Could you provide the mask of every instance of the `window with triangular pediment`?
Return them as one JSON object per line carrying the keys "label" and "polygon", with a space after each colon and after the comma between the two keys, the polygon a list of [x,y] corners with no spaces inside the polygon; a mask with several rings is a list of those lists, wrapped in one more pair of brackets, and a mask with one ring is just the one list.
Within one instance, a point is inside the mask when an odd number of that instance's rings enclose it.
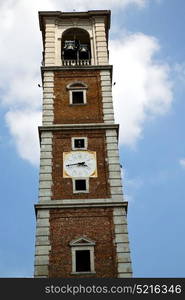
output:
{"label": "window with triangular pediment", "polygon": [[78,238],[73,240],[68,244],[71,246],[72,262],[72,272],[73,274],[86,273],[95,273],[94,258],[94,253],[95,241],[92,240],[86,237],[80,237]]}

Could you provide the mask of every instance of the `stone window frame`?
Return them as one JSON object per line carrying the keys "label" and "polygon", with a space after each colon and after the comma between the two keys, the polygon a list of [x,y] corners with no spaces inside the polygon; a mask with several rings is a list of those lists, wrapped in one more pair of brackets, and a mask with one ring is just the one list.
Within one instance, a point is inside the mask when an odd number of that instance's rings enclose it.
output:
{"label": "stone window frame", "polygon": [[[85,177],[80,177],[76,178],[72,178],[73,188],[73,193],[76,193],[74,194],[79,193],[89,193],[89,178]],[[86,190],[76,190],[75,183],[76,180],[85,180],[86,182]]]}
{"label": "stone window frame", "polygon": [[[77,81],[73,82],[67,85],[67,89],[69,92],[69,104],[72,105],[86,105],[87,103],[87,93],[88,85],[81,81]],[[83,103],[73,103],[73,93],[76,92],[83,92]]]}
{"label": "stone window frame", "polygon": [[[71,274],[77,275],[82,274],[95,274],[95,254],[94,256],[95,249],[94,249],[96,244],[95,241],[85,237],[81,237],[71,241],[69,244],[71,248],[72,266],[72,270]],[[77,272],[76,269],[76,251],[80,251],[81,250],[86,250],[90,251],[90,271],[83,271]]]}
{"label": "stone window frame", "polygon": [[[88,144],[88,138],[86,137],[82,137],[78,136],[80,137],[72,137],[71,140],[72,150],[87,150]],[[75,140],[77,139],[84,139],[84,147],[78,148],[75,147]]]}

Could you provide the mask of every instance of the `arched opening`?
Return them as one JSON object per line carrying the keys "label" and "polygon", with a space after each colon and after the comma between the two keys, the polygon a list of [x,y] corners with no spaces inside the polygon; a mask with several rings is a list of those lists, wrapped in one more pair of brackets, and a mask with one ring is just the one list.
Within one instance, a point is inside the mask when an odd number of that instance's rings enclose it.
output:
{"label": "arched opening", "polygon": [[67,85],[67,89],[69,90],[69,94],[70,104],[77,105],[77,104],[79,105],[86,104],[87,101],[86,96],[86,92],[88,88],[87,84],[84,83],[80,81],[75,81],[77,82],[73,82]]}
{"label": "arched opening", "polygon": [[62,61],[63,65],[71,66],[78,65],[89,65],[90,63],[91,56],[90,41],[89,35],[87,31],[83,29],[75,28],[70,28],[63,33],[62,38],[62,43],[61,47],[62,51]]}

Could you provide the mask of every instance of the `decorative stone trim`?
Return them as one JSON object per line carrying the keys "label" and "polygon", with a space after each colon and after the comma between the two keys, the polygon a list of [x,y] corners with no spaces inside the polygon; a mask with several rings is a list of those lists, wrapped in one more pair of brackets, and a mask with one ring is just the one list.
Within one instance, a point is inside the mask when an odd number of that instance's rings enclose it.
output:
{"label": "decorative stone trim", "polygon": [[53,19],[46,19],[45,30],[45,59],[44,63],[46,67],[47,66],[54,65],[55,63],[55,20]]}
{"label": "decorative stone trim", "polygon": [[[82,273],[80,274],[89,273],[87,274],[95,273],[94,256],[94,247],[96,243],[93,241],[87,238],[82,236],[83,237],[81,237],[70,242],[69,244],[71,248],[72,264],[72,274],[77,274]],[[76,251],[80,251],[78,250],[88,250],[90,253],[90,271],[80,272],[76,270]]]}
{"label": "decorative stone trim", "polygon": [[115,241],[116,249],[117,263],[118,273],[117,277],[119,278],[132,277],[132,273],[131,262],[129,245],[128,236],[127,226],[126,213],[125,208],[120,208],[122,207],[116,208],[115,206],[113,213],[113,218],[115,229]]}
{"label": "decorative stone trim", "polygon": [[[110,70],[111,77],[112,75],[112,67],[113,69],[112,65],[109,65],[103,64],[101,65],[96,65],[80,66],[74,66],[74,69],[77,70],[84,70],[85,67],[85,70]],[[64,66],[60,66],[56,65],[58,66],[42,66],[41,69],[42,74],[45,71],[58,71],[71,70],[71,67]]]}
{"label": "decorative stone trim", "polygon": [[[71,140],[71,146],[72,150],[75,150],[73,151],[78,150],[76,151],[81,150],[87,150],[88,142],[88,138],[87,137],[83,137],[79,136],[81,137],[77,136],[79,137],[72,137]],[[79,149],[79,147],[75,147],[75,141],[79,139],[83,139],[84,141],[84,147],[80,147]]]}
{"label": "decorative stone trim", "polygon": [[105,123],[114,123],[114,115],[112,97],[112,89],[111,76],[109,71],[107,70],[103,70],[100,72],[101,80],[102,99],[103,107],[103,113],[104,117],[103,118]]}
{"label": "decorative stone trim", "polygon": [[40,169],[39,188],[39,201],[49,201],[52,195],[52,147],[52,141],[53,133],[51,132],[42,132],[41,135],[41,145],[40,164]]}
{"label": "decorative stone trim", "polygon": [[104,109],[108,108],[106,109],[111,108],[112,109],[113,108],[113,104],[110,102],[106,102],[108,103],[104,102],[103,105],[103,109],[106,108]]}
{"label": "decorative stone trim", "polygon": [[108,60],[107,45],[105,33],[105,29],[104,18],[102,17],[95,17],[94,19],[95,21],[94,26],[95,36],[94,38],[96,42],[97,63],[98,65],[103,64],[108,64]]}
{"label": "decorative stone trim", "polygon": [[43,112],[43,117],[42,122],[43,120],[43,125],[52,125],[53,123],[54,116],[53,107],[54,89],[54,72],[48,71],[50,72],[45,71],[43,75],[43,108],[42,106]]}
{"label": "decorative stone trim", "polygon": [[103,129],[109,130],[107,129],[111,130],[115,129],[116,131],[116,135],[118,135],[118,133],[119,125],[117,124],[111,123],[113,124],[97,123],[86,123],[82,124],[54,124],[50,126],[46,125],[47,126],[39,126],[39,132],[45,131],[63,130],[79,129],[82,130],[96,129],[100,129],[105,130]]}
{"label": "decorative stone trim", "polygon": [[[128,203],[126,201],[122,202],[124,201],[115,202],[111,201],[113,199],[109,199],[110,201],[103,201],[99,203],[97,202],[99,201],[89,202],[83,203],[83,199],[78,202],[77,203],[73,202],[70,203],[71,200],[65,200],[69,202],[63,202],[63,200],[56,200],[41,202],[40,203],[35,205],[35,207],[36,211],[40,209],[40,208],[45,209],[59,208],[63,209],[68,208],[77,208],[95,207],[124,207],[126,211],[127,209],[127,205]],[[99,199],[94,199],[97,200]],[[126,222],[126,217],[125,220]],[[118,224],[120,224],[119,222]],[[116,220],[115,221],[116,223]]]}
{"label": "decorative stone trim", "polygon": [[107,158],[109,174],[109,181],[112,198],[113,199],[122,199],[123,202],[122,182],[121,177],[121,173],[119,155],[118,145],[117,134],[116,130],[112,129],[113,130],[110,129],[106,130],[106,134],[107,154]]}
{"label": "decorative stone trim", "polygon": [[48,277],[49,273],[48,274],[49,256],[49,252],[51,249],[49,238],[49,216],[50,214],[49,209],[40,209],[37,213],[36,235],[35,250],[35,264],[34,262],[35,268],[34,273],[34,277],[38,278],[41,277]]}

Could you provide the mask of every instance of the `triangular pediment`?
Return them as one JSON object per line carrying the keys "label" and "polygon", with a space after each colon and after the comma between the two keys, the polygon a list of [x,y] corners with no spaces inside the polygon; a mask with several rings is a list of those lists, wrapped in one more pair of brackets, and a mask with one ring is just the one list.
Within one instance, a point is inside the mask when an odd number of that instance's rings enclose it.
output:
{"label": "triangular pediment", "polygon": [[93,245],[94,247],[95,243],[93,240],[92,240],[86,237],[80,237],[78,238],[73,240],[69,243],[71,247],[72,246],[91,246]]}
{"label": "triangular pediment", "polygon": [[80,81],[76,81],[76,82],[71,83],[67,85],[67,89],[74,89],[78,88],[83,89],[87,89],[88,87],[86,83],[85,85],[85,83]]}

